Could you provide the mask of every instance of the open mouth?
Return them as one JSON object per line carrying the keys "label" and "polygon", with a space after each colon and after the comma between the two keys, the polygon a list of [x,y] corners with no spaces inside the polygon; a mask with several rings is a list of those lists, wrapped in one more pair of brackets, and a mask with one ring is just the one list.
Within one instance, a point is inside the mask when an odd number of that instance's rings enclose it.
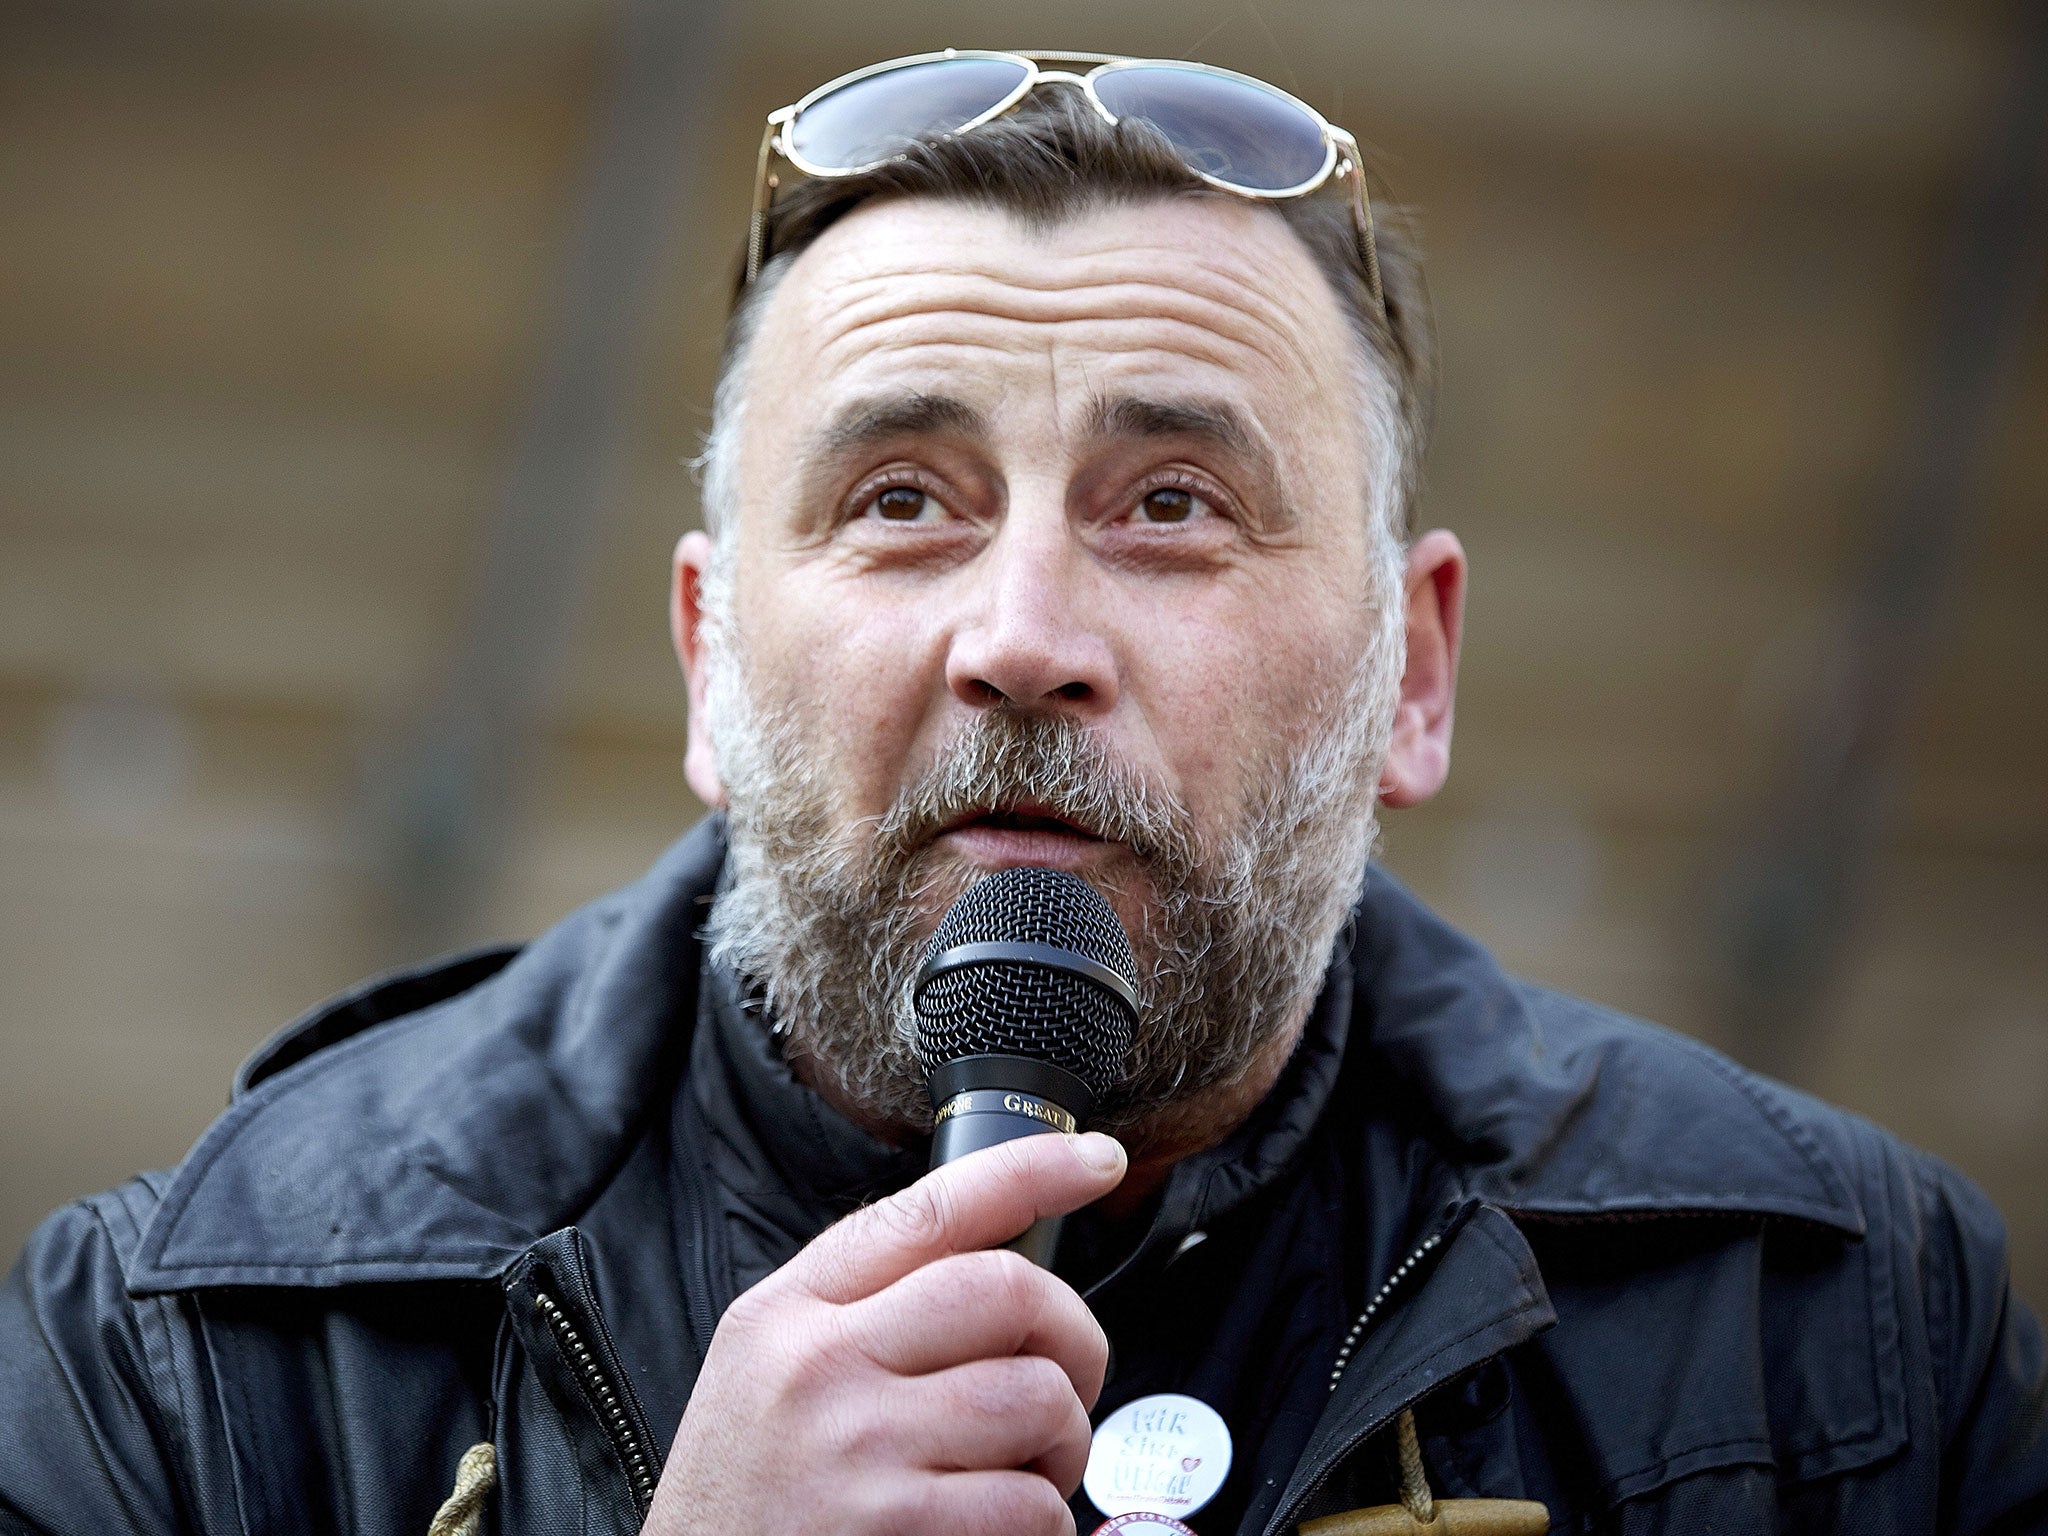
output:
{"label": "open mouth", "polygon": [[1093,842],[1104,841],[1100,835],[1086,827],[1053,814],[1045,807],[1027,804],[972,812],[949,823],[943,831],[947,833],[984,828],[996,831],[1062,835]]}

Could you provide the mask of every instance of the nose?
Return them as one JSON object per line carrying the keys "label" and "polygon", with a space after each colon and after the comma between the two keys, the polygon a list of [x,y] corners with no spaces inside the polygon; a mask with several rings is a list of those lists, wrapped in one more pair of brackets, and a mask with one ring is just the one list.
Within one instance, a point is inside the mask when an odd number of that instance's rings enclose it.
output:
{"label": "nose", "polygon": [[1117,702],[1118,678],[1115,651],[1102,625],[1089,562],[1061,508],[1047,508],[1037,516],[1014,504],[999,533],[974,562],[975,585],[967,609],[950,640],[946,673],[949,689],[961,701],[980,709],[1006,702],[1021,709],[1064,709],[1092,716],[1105,713]]}

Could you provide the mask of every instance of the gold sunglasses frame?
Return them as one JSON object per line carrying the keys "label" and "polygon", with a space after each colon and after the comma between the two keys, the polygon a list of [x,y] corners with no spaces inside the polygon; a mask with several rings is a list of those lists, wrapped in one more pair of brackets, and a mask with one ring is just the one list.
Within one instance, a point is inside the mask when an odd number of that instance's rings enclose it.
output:
{"label": "gold sunglasses frame", "polygon": [[[771,167],[777,157],[814,179],[831,179],[861,174],[887,162],[879,159],[856,167],[822,167],[794,152],[787,133],[806,108],[854,82],[902,68],[951,59],[989,59],[1022,64],[1026,71],[1019,84],[995,105],[950,132],[957,137],[1006,114],[1042,84],[1057,82],[1079,86],[1097,113],[1112,127],[1120,120],[1100,99],[1093,82],[1102,74],[1134,67],[1168,67],[1218,76],[1276,95],[1304,113],[1320,129],[1325,149],[1324,163],[1314,175],[1292,187],[1275,190],[1249,188],[1223,180],[1190,164],[1188,168],[1205,183],[1221,191],[1256,201],[1280,201],[1308,195],[1334,178],[1350,178],[1356,237],[1370,293],[1384,321],[1387,317],[1362,157],[1356,137],[1331,123],[1306,102],[1254,76],[1191,61],[1066,52],[949,49],[882,61],[837,77],[768,115],[757,157],[757,174],[750,215],[745,282],[752,285],[765,262],[768,217],[780,180]],[[1044,62],[1093,65],[1085,74],[1040,67]]]}

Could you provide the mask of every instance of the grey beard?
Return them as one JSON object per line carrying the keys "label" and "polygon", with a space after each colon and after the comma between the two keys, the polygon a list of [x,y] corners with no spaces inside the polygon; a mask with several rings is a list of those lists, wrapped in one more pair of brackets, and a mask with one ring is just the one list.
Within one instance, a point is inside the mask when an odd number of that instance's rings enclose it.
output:
{"label": "grey beard", "polygon": [[1125,1081],[1096,1108],[1095,1127],[1125,1133],[1199,1091],[1240,1081],[1276,1033],[1297,1028],[1321,986],[1336,935],[1352,908],[1376,833],[1373,790],[1388,747],[1399,662],[1376,643],[1321,717],[1328,724],[1306,745],[1262,766],[1240,823],[1212,850],[1203,848],[1186,807],[1113,759],[1097,735],[1071,716],[994,707],[979,714],[877,821],[837,825],[832,788],[791,712],[756,709],[720,626],[713,626],[710,722],[729,799],[730,881],[706,924],[714,959],[760,986],[787,1053],[880,1123],[921,1131],[933,1113],[912,1044],[911,987],[937,920],[980,871],[932,844],[945,826],[976,811],[1030,800],[1129,849],[1142,890],[1104,888],[1115,906],[1144,913],[1132,938],[1140,973],[1140,1015]]}

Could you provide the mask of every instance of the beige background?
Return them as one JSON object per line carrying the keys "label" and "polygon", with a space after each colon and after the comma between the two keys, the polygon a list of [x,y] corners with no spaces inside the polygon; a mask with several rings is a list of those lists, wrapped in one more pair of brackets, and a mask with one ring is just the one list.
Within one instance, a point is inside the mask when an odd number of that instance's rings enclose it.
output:
{"label": "beige background", "polygon": [[1475,571],[1453,785],[1437,804],[1390,819],[1390,865],[1522,971],[1739,1050],[1943,1153],[1993,1191],[2011,1220],[2022,1286],[2048,1301],[2048,518],[2048,335],[2037,312],[1915,674],[1884,680],[1903,705],[1866,870],[1812,1005],[1761,1024],[1733,986],[1722,893],[1756,848],[1835,660],[1915,416],[1944,234],[2012,50],[1997,6],[1870,0],[1441,0],[1428,4],[742,4],[705,38],[699,123],[664,151],[688,203],[641,320],[622,471],[604,497],[559,673],[519,754],[500,858],[475,904],[410,924],[380,841],[379,784],[460,649],[483,543],[551,346],[619,22],[601,0],[247,0],[7,6],[0,41],[0,1262],[52,1204],[177,1157],[221,1104],[233,1065],[275,1026],[363,973],[469,937],[528,934],[638,870],[699,813],[679,777],[684,702],[664,635],[666,554],[696,512],[689,473],[761,114],[845,67],[953,41],[1192,53],[1290,84],[1382,149],[1427,229],[1448,376],[1425,516],[1464,535]]}

